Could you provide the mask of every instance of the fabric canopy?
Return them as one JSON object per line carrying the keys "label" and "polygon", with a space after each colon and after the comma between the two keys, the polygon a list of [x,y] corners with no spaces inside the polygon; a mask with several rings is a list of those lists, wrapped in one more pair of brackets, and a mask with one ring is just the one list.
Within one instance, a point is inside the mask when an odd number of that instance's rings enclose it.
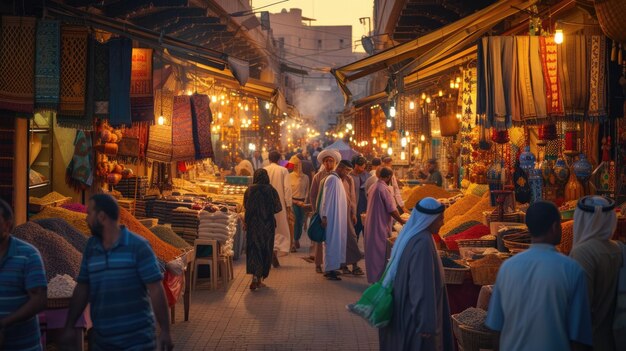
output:
{"label": "fabric canopy", "polygon": [[325,148],[326,149],[332,149],[336,150],[341,154],[342,160],[346,160],[350,161],[354,156],[359,155],[359,153],[351,148],[347,143],[342,140],[337,140],[337,141],[330,145]]}
{"label": "fabric canopy", "polygon": [[339,86],[344,94],[346,103],[352,98],[351,93],[347,86],[349,82],[387,68],[395,64],[401,63],[408,59],[413,59],[410,63],[395,73],[409,74],[452,54],[464,49],[485,33],[493,28],[493,26],[512,15],[535,4],[539,0],[502,0],[462,19],[414,40],[399,45],[353,63],[331,70],[336,79]]}

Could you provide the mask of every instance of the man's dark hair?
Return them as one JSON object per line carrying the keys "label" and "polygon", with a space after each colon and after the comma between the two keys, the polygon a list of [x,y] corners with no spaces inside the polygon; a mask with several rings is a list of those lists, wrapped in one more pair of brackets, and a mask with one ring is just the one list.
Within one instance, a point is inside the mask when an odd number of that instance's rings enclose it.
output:
{"label": "man's dark hair", "polygon": [[352,161],[353,165],[357,165],[361,166],[365,164],[366,164],[367,160],[362,156],[358,155],[354,157],[353,157]]}
{"label": "man's dark hair", "polygon": [[346,160],[341,160],[338,165],[338,166],[346,168],[353,168],[353,166],[351,162]]}
{"label": "man's dark hair", "polygon": [[94,210],[97,212],[101,211],[105,213],[109,218],[116,221],[119,220],[119,207],[117,201],[111,196],[107,194],[94,194],[89,200],[94,202]]}
{"label": "man's dark hair", "polygon": [[12,221],[13,219],[13,212],[11,207],[7,202],[2,199],[0,199],[0,207],[1,215],[4,221]]}
{"label": "man's dark hair", "polygon": [[274,163],[278,163],[279,159],[280,161],[281,155],[279,151],[273,150],[272,152],[271,150],[268,156],[270,162]]}
{"label": "man's dark hair", "polygon": [[392,158],[388,156],[386,158],[385,156],[382,160],[383,163],[390,163],[392,162]]}
{"label": "man's dark hair", "polygon": [[382,162],[381,163],[381,159],[376,157],[372,159],[371,164],[373,166],[380,166]]}
{"label": "man's dark hair", "polygon": [[532,237],[538,237],[545,236],[551,229],[555,222],[561,222],[561,215],[557,208],[552,202],[544,201],[539,201],[531,204],[526,213],[525,221]]}
{"label": "man's dark hair", "polygon": [[393,171],[387,167],[382,167],[380,171],[380,176],[381,180],[383,178],[391,177],[393,175]]}

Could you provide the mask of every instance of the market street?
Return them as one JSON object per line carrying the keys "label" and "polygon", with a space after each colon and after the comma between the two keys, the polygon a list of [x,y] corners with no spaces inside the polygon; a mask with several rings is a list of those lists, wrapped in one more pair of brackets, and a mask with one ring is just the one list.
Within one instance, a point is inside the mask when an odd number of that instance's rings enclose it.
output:
{"label": "market street", "polygon": [[314,271],[314,265],[300,258],[305,257],[308,245],[304,245],[299,251],[281,259],[281,268],[272,269],[266,282],[269,287],[255,292],[249,291],[250,275],[245,275],[245,256],[234,262],[235,277],[226,290],[222,287],[215,291],[198,289],[192,292],[191,299],[190,320],[183,323],[183,307],[181,300],[176,307],[176,323],[171,327],[176,350],[378,350],[378,332],[362,319],[346,311],[345,305],[357,301],[367,284],[365,276],[343,276],[343,281],[328,281]]}

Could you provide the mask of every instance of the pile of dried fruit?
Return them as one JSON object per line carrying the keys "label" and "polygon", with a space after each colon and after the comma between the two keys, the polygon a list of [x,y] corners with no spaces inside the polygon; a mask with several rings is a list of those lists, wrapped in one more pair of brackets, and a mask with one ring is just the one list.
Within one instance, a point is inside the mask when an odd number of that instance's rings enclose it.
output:
{"label": "pile of dried fruit", "polygon": [[72,296],[74,289],[77,284],[71,276],[67,275],[58,275],[53,278],[49,281],[47,288],[47,294],[48,298],[68,298]]}
{"label": "pile of dried fruit", "polygon": [[162,240],[154,234],[146,227],[142,224],[129,212],[123,208],[120,208],[120,224],[124,225],[132,232],[145,238],[150,244],[156,256],[163,261],[168,262],[181,255],[181,250]]}

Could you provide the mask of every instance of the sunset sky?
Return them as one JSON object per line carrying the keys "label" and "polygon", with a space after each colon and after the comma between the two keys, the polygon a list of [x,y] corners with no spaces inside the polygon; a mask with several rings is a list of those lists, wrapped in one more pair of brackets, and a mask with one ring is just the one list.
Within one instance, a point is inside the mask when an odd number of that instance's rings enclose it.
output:
{"label": "sunset sky", "polygon": [[[298,8],[303,9],[303,16],[316,19],[316,21],[310,23],[313,25],[352,25],[353,29],[353,48],[355,40],[360,40],[361,36],[367,34],[368,28],[367,23],[364,25],[359,23],[359,17],[373,17],[373,0],[290,0],[285,2],[280,3],[260,9],[263,11],[269,11],[273,13],[279,12],[283,9]],[[275,3],[281,0],[252,0],[253,7],[256,8]],[[359,41],[355,51],[363,52],[363,49]]]}

